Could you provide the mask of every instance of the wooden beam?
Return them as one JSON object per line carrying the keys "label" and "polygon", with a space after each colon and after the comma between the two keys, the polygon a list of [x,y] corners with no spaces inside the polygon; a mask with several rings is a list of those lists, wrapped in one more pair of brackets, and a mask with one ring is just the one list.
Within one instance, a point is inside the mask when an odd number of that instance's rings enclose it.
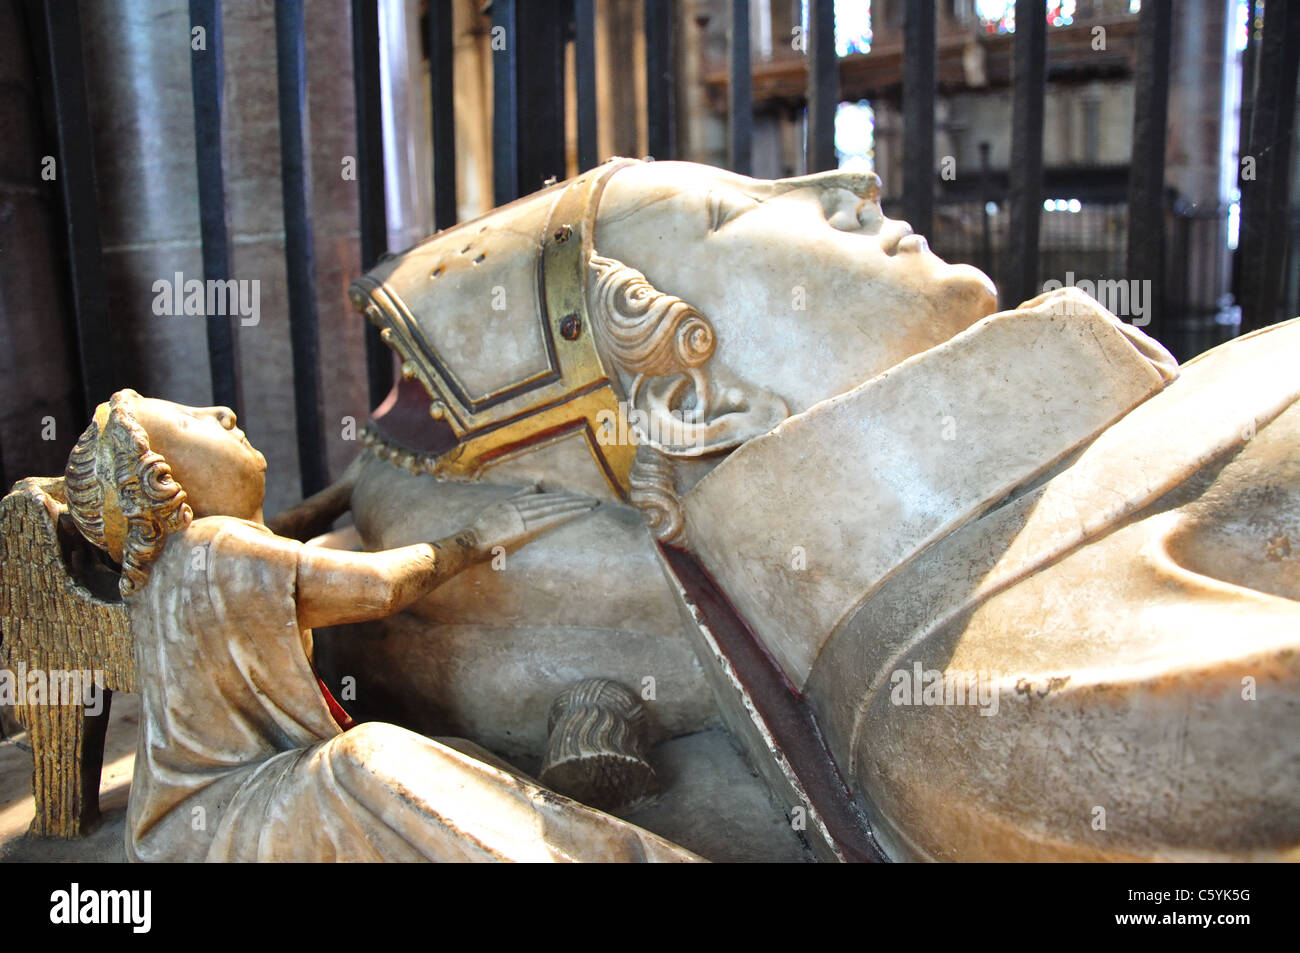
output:
{"label": "wooden beam", "polygon": [[[1107,78],[1123,79],[1132,76],[1136,55],[1137,17],[1125,16],[1121,18],[1093,20],[1048,30],[1048,79],[1054,83],[1084,83]],[[937,38],[937,85],[941,93],[1010,87],[1014,34],[980,35],[973,39],[984,54],[984,85],[972,86],[962,60],[972,39],[970,31],[941,32]],[[875,99],[901,101],[903,69],[903,35],[883,35],[874,40],[870,54],[854,53],[838,59],[839,85],[844,100]],[[807,103],[808,57],[791,51],[785,52],[778,45],[774,59],[753,64],[753,94],[756,114],[775,109],[801,108]],[[729,72],[725,67],[706,70],[704,80],[708,105],[718,116],[726,113]],[[1092,50],[1091,26],[1106,27],[1107,50]]]}

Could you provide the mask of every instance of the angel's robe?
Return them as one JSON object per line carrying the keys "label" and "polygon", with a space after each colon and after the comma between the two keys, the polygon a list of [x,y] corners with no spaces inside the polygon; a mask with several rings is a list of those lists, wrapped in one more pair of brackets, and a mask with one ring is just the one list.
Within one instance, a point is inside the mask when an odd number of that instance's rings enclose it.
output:
{"label": "angel's robe", "polygon": [[143,714],[126,828],[127,856],[134,861],[489,861],[675,861],[699,859],[670,842],[420,735],[389,724],[367,723],[343,732],[332,716],[310,662],[311,632],[298,625],[295,603],[300,544],[277,536],[262,525],[226,517],[207,517],[169,539],[143,588],[128,601]]}

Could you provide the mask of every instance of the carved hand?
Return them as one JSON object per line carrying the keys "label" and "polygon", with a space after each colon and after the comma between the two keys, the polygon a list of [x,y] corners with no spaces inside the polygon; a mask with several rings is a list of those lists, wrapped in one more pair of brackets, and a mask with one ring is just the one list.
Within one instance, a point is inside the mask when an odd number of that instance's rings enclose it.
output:
{"label": "carved hand", "polygon": [[511,497],[488,506],[478,515],[469,528],[474,537],[476,555],[480,558],[490,558],[495,548],[515,549],[544,532],[564,524],[596,507],[599,501],[592,498],[569,492],[541,492],[538,487],[532,486]]}

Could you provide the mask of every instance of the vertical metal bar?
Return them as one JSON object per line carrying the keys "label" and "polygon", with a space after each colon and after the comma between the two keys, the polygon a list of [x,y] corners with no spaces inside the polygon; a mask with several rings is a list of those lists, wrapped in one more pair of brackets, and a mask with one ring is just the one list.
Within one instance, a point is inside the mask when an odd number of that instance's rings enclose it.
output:
{"label": "vertical metal bar", "polygon": [[[360,226],[361,264],[363,271],[374,267],[387,249],[387,231],[383,145],[381,80],[380,76],[378,0],[351,0],[354,93],[356,108],[357,174]],[[385,399],[393,384],[393,355],[381,339],[379,329],[369,322],[364,322],[368,388],[371,408],[377,406]]]}
{"label": "vertical metal bar", "polygon": [[[1191,216],[1177,207],[1171,223],[1169,242],[1172,249],[1171,266],[1166,272],[1165,278],[1168,283],[1168,290],[1163,304],[1176,314],[1186,318],[1193,302],[1201,300],[1192,287],[1192,275],[1196,273],[1188,259],[1192,248],[1190,231],[1192,223]],[[1176,327],[1165,329],[1164,342],[1174,355],[1181,360],[1196,352],[1194,339],[1199,322],[1183,321]]]}
{"label": "vertical metal bar", "polygon": [[596,0],[576,0],[575,11],[575,70],[579,173],[599,164],[598,139],[595,20],[596,16]]}
{"label": "vertical metal bar", "polygon": [[1258,12],[1256,0],[1247,0],[1246,41],[1242,56],[1239,144],[1238,156],[1245,156],[1249,154],[1254,101],[1258,82],[1259,39],[1256,35],[1256,23]]}
{"label": "vertical metal bar", "polygon": [[521,195],[540,189],[547,180],[564,178],[566,171],[565,123],[566,119],[565,54],[568,25],[571,21],[572,0],[530,0],[518,5],[517,16],[520,43],[517,96],[518,110],[516,139],[518,160],[518,188]]}
{"label": "vertical metal bar", "polygon": [[564,176],[565,170],[565,118],[564,53],[572,0],[494,0],[491,45],[493,56],[494,111],[493,120],[494,199],[499,205],[542,187],[547,180]]}
{"label": "vertical metal bar", "polygon": [[643,0],[646,74],[648,153],[658,160],[675,159],[675,96],[673,58],[674,0]]}
{"label": "vertical metal bar", "polygon": [[935,140],[935,100],[937,93],[937,58],[935,4],[932,0],[905,4],[904,12],[903,95],[904,122],[903,135],[903,199],[904,217],[918,234],[930,235],[932,231],[934,202]]}
{"label": "vertical metal bar", "polygon": [[1001,290],[1003,308],[1009,308],[1038,294],[1040,221],[1043,199],[1043,125],[1046,78],[1046,4],[1041,0],[1016,0],[1016,29],[1013,42],[1013,103],[1009,198],[1010,230],[1006,260],[1006,273]]}
{"label": "vertical metal bar", "polygon": [[1083,100],[1084,124],[1084,146],[1085,162],[1093,166],[1099,162],[1100,146],[1099,113],[1100,101],[1097,97],[1086,94]]}
{"label": "vertical metal bar", "polygon": [[839,67],[835,44],[834,15],[834,0],[809,0],[805,39],[808,58],[807,116],[805,150],[807,172],[812,173],[837,168],[837,161],[834,136],[835,116],[839,101]]}
{"label": "vertical metal bar", "polygon": [[[1237,182],[1239,215],[1244,209],[1250,181],[1245,176],[1244,158],[1251,154],[1251,126],[1253,118],[1253,106],[1258,80],[1257,76],[1259,39],[1256,27],[1258,12],[1256,0],[1247,0],[1246,41],[1241,60]],[[1232,254],[1230,264],[1233,296],[1238,305],[1244,305],[1242,254]],[[1239,248],[1241,235],[1239,218]]]}
{"label": "vertical metal bar", "polygon": [[749,0],[731,0],[731,12],[729,25],[730,43],[730,72],[728,84],[728,165],[732,171],[746,175],[752,174],[752,136],[753,114]]}
{"label": "vertical metal bar", "polygon": [[452,0],[430,0],[427,20],[431,89],[430,99],[433,161],[433,189],[435,228],[442,229],[454,225],[458,221],[456,164],[454,92],[454,44]]}
{"label": "vertical metal bar", "polygon": [[519,196],[518,154],[517,149],[518,119],[518,82],[520,47],[518,40],[517,0],[493,0],[491,42],[493,73],[493,182],[494,202],[498,205],[507,203]]}
{"label": "vertical metal bar", "polygon": [[56,175],[61,184],[81,375],[87,418],[95,406],[125,384],[116,363],[112,342],[96,189],[91,130],[85,82],[78,3],[46,0],[43,5],[56,118],[59,154]]}
{"label": "vertical metal bar", "polygon": [[[204,277],[208,281],[228,281],[232,278],[225,202],[222,137],[224,63],[222,16],[218,0],[189,0],[190,29],[202,28],[205,35],[204,49],[191,49],[191,79],[194,114],[197,178]],[[207,319],[207,340],[213,402],[233,409],[238,417],[243,415],[243,398],[235,315],[208,314]]]}
{"label": "vertical metal bar", "polygon": [[987,209],[991,200],[989,188],[991,143],[987,140],[979,142],[980,166],[980,183],[979,194],[981,229],[980,267],[986,274],[991,276],[994,270],[990,216]]}
{"label": "vertical metal bar", "polygon": [[1243,332],[1257,329],[1278,320],[1283,291],[1284,266],[1287,252],[1287,225],[1290,188],[1290,158],[1294,145],[1294,115],[1296,107],[1297,72],[1300,67],[1300,10],[1293,4],[1272,0],[1265,5],[1263,30],[1259,53],[1259,82],[1256,88],[1249,156],[1255,161],[1255,180],[1244,182],[1240,249],[1242,271]]}
{"label": "vertical metal bar", "polygon": [[285,233],[286,267],[299,464],[303,494],[312,495],[328,484],[328,469],[323,427],[323,402],[319,358],[319,327],[315,295],[314,247],[310,203],[309,139],[307,117],[305,31],[303,0],[276,0],[275,19],[282,192]]}
{"label": "vertical metal bar", "polygon": [[1164,183],[1172,21],[1172,0],[1148,0],[1143,4],[1139,19],[1137,55],[1134,81],[1135,94],[1132,159],[1130,163],[1128,190],[1128,236],[1126,269],[1129,280],[1146,280],[1151,282],[1149,326],[1145,329],[1156,337],[1164,333],[1165,301]]}

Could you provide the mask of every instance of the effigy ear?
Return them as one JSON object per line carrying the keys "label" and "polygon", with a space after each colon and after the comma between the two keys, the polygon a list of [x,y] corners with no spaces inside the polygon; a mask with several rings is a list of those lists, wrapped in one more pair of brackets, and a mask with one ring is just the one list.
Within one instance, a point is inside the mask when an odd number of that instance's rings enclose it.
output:
{"label": "effigy ear", "polygon": [[738,376],[714,358],[717,342],[714,326],[700,310],[678,297],[656,289],[642,272],[617,260],[596,255],[590,259],[590,314],[597,343],[603,357],[621,373],[631,417],[628,427],[637,431],[638,440],[670,456],[697,456],[732,449],[748,439],[768,431],[790,415],[787,406],[776,394]]}

